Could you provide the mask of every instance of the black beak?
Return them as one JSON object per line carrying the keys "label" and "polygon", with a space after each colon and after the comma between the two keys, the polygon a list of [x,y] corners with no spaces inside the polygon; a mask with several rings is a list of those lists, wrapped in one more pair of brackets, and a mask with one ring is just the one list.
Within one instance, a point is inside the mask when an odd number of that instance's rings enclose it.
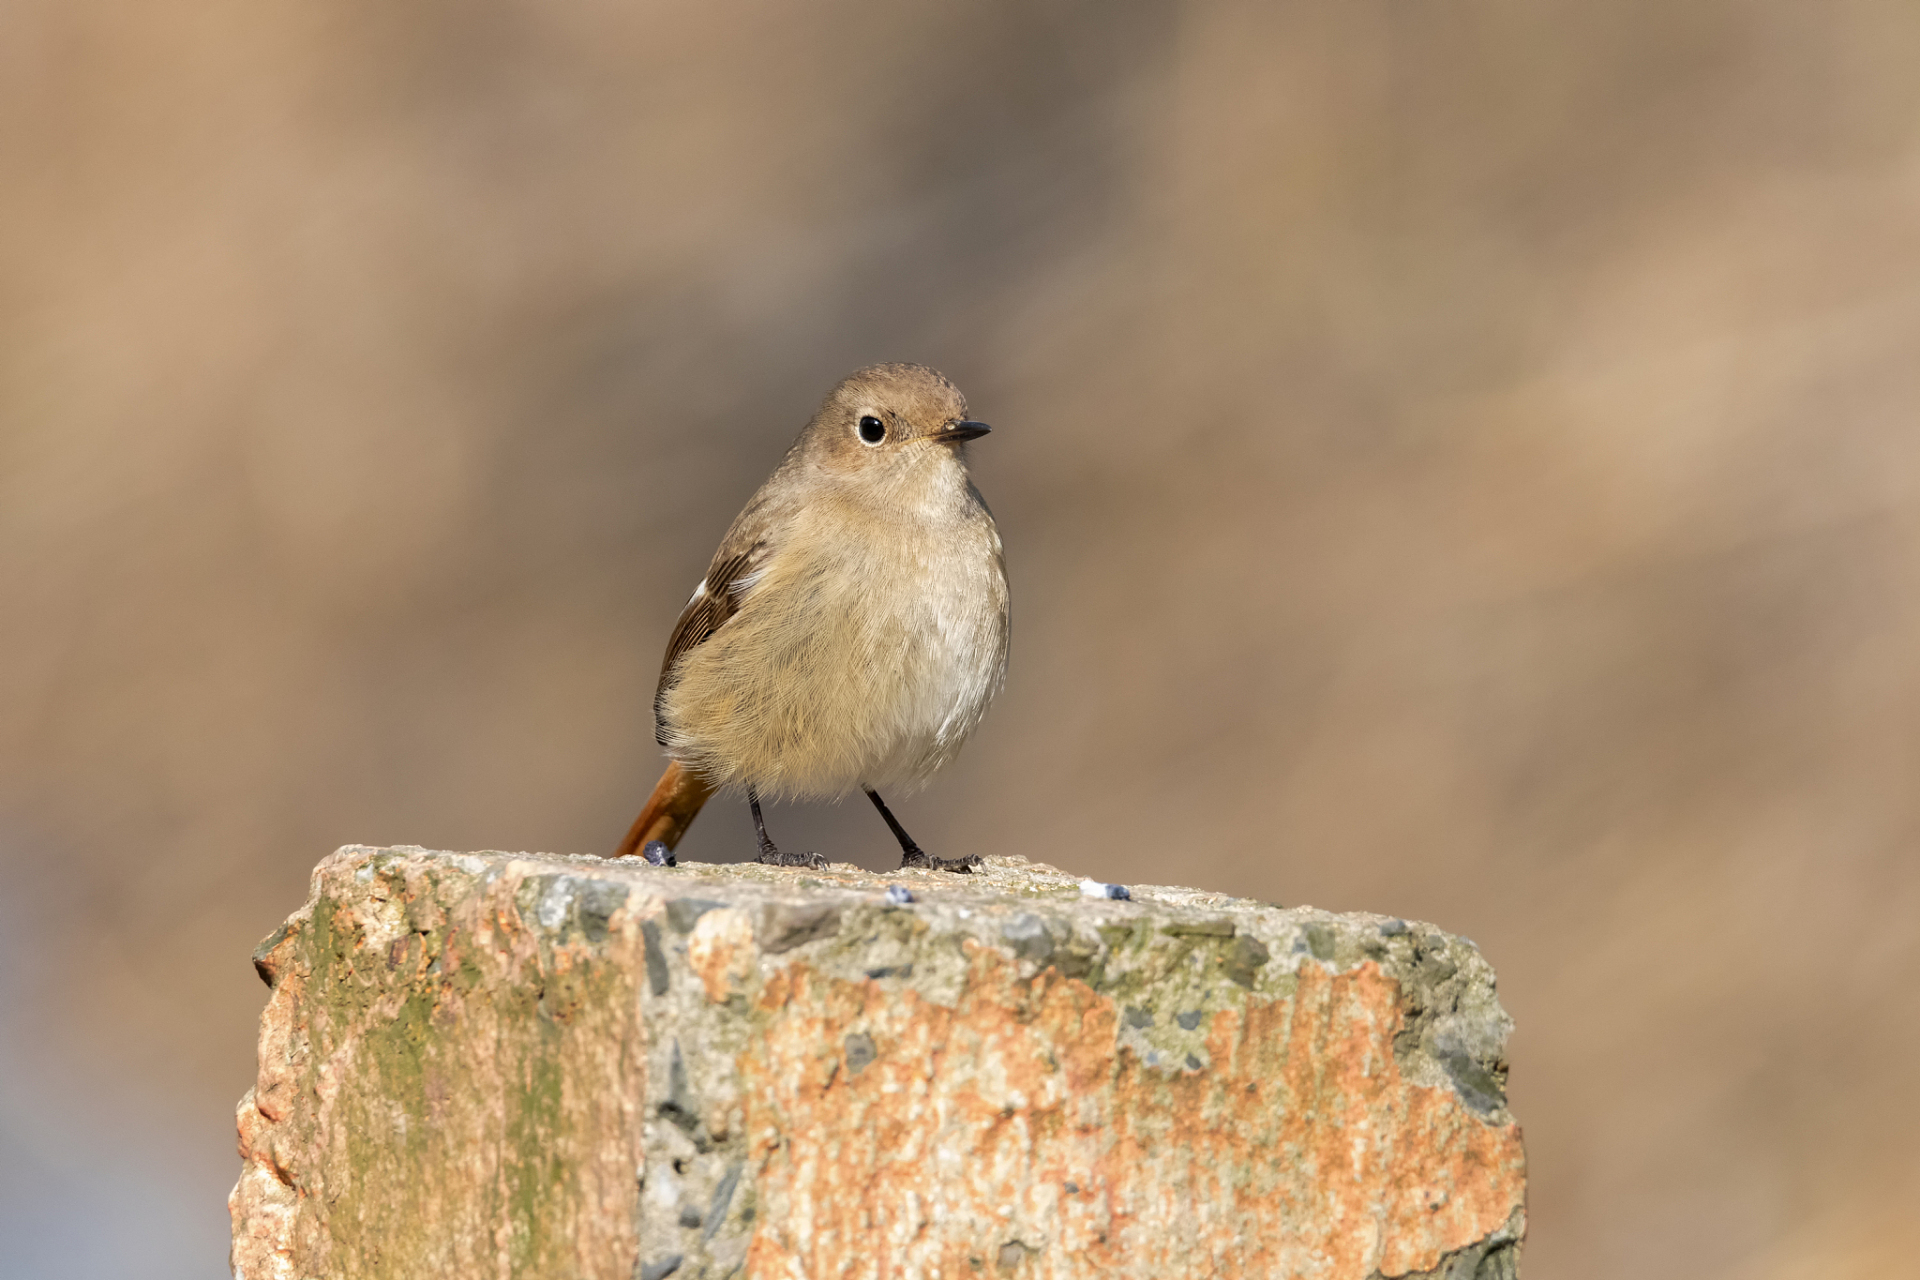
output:
{"label": "black beak", "polygon": [[989,433],[991,429],[986,423],[970,420],[962,420],[952,424],[944,430],[934,434],[931,438],[935,441],[943,443],[962,443],[976,439]]}

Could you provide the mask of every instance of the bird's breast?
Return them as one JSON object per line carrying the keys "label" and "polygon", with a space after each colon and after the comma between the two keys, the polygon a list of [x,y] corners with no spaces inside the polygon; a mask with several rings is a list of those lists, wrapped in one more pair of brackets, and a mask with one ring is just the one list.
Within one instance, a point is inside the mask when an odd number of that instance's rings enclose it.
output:
{"label": "bird's breast", "polygon": [[721,782],[752,781],[766,794],[830,796],[864,786],[883,788],[919,783],[959,750],[1000,685],[1007,654],[1007,592],[999,543],[989,517],[931,521],[872,518],[828,507],[802,514],[726,625],[688,655],[668,699],[678,753]]}

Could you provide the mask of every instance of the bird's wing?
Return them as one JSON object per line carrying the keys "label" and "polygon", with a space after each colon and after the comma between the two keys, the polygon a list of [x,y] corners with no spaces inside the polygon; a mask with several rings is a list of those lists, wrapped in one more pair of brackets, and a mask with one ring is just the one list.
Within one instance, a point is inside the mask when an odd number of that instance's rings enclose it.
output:
{"label": "bird's wing", "polygon": [[742,547],[739,540],[731,536],[724,543],[678,619],[667,647],[655,696],[656,738],[665,746],[665,727],[662,718],[662,704],[673,683],[674,669],[679,658],[715,634],[736,613],[771,549],[765,540],[754,539]]}

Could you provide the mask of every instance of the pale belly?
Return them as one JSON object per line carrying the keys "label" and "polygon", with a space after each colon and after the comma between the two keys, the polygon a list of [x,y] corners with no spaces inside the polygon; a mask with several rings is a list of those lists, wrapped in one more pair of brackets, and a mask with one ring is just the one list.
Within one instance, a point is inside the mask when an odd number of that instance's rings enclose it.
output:
{"label": "pale belly", "polygon": [[1006,586],[997,543],[989,524],[921,559],[906,559],[891,548],[858,546],[809,563],[789,557],[771,567],[728,625],[687,657],[666,703],[674,753],[723,786],[755,786],[762,794],[825,799],[861,788],[894,789],[918,785],[956,754],[1000,687],[1007,655]]}

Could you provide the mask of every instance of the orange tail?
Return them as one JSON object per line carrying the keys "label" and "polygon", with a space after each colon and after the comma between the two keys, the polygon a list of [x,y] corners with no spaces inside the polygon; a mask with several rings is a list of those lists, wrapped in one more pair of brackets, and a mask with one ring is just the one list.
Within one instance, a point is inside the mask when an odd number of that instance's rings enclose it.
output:
{"label": "orange tail", "polygon": [[625,857],[637,854],[648,841],[662,840],[670,851],[675,848],[713,791],[712,787],[698,775],[674,760],[668,767],[614,856]]}

